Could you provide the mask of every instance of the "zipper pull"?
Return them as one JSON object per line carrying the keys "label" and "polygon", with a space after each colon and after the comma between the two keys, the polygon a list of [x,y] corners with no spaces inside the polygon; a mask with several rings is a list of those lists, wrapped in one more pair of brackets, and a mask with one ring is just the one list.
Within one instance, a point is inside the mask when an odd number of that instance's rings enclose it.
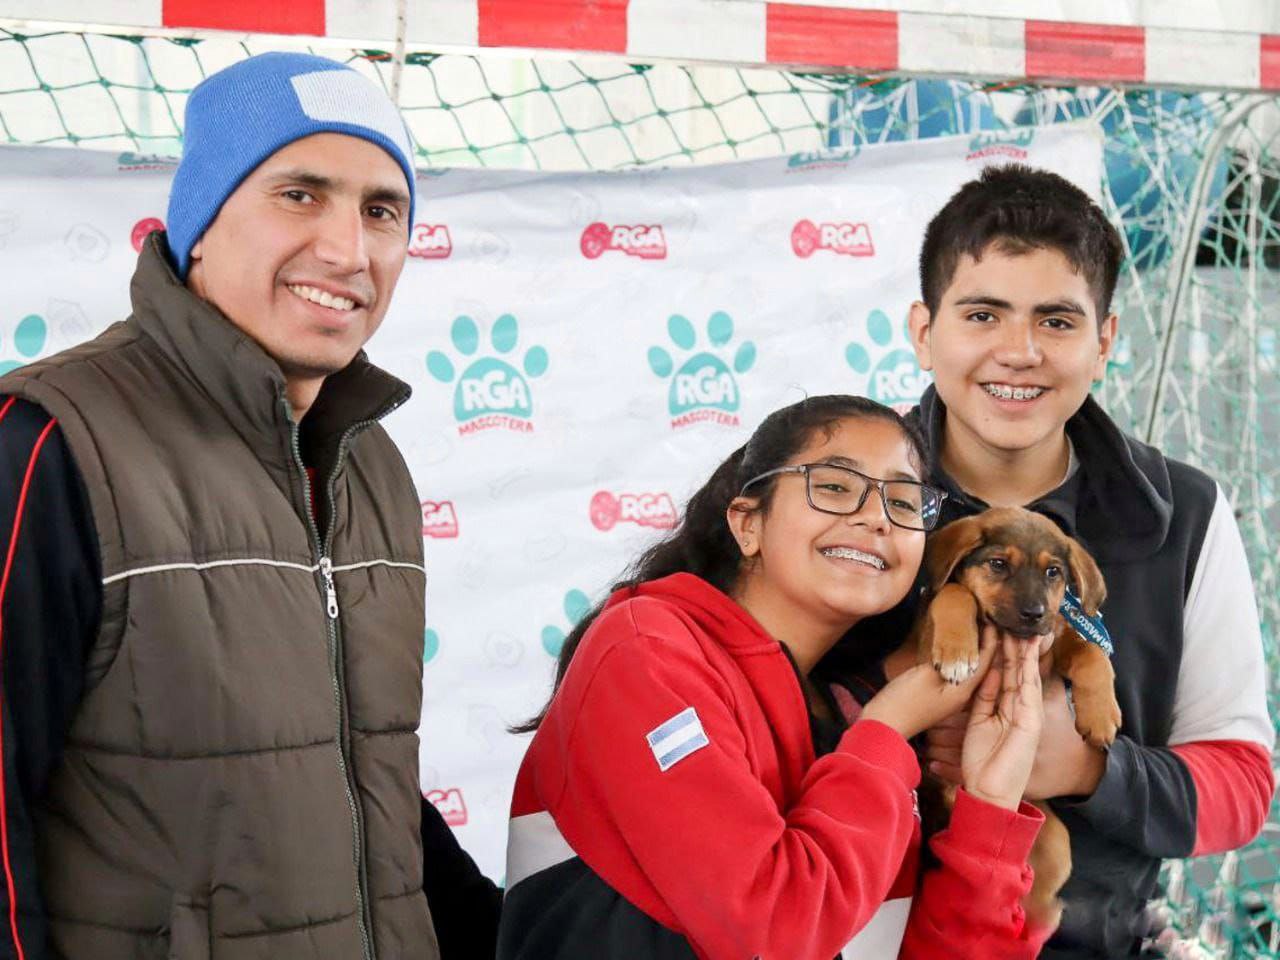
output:
{"label": "zipper pull", "polygon": [[339,614],[339,610],[336,590],[333,577],[333,569],[332,560],[326,556],[322,556],[319,562],[319,567],[323,580],[326,593],[327,613],[330,619],[336,620]]}

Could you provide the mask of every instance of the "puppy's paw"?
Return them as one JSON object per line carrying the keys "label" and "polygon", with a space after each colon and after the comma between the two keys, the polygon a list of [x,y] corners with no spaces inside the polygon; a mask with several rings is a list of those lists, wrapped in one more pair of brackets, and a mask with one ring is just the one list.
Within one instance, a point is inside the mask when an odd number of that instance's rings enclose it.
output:
{"label": "puppy's paw", "polygon": [[1122,721],[1121,711],[1112,691],[1108,689],[1100,693],[1077,687],[1072,690],[1075,709],[1075,725],[1077,730],[1086,741],[1098,748],[1108,748],[1114,741]]}
{"label": "puppy's paw", "polygon": [[930,653],[931,662],[947,682],[957,684],[966,681],[976,673],[979,665],[979,649],[977,623],[971,623],[945,631],[934,628]]}
{"label": "puppy's paw", "polygon": [[960,684],[972,677],[978,669],[979,661],[976,652],[973,657],[965,659],[956,659],[935,661],[934,666],[948,683],[955,684]]}

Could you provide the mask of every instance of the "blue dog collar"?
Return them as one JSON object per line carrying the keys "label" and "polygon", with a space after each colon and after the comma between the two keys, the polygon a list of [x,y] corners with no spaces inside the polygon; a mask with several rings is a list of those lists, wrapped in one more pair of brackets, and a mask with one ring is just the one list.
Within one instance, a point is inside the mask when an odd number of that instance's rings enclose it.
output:
{"label": "blue dog collar", "polygon": [[1092,618],[1084,610],[1079,599],[1071,591],[1067,588],[1060,606],[1059,612],[1079,635],[1087,641],[1100,647],[1109,658],[1114,654],[1113,644],[1104,623],[1101,612]]}

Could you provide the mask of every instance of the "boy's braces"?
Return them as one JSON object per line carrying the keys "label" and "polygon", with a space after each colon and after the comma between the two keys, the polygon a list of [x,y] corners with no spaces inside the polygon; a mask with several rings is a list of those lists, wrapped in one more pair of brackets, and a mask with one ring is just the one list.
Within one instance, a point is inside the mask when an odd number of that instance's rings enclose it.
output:
{"label": "boy's braces", "polygon": [[994,384],[985,384],[984,387],[989,394],[999,399],[1028,400],[1036,398],[1044,392],[1044,388],[1038,387],[1016,387],[1008,385]]}

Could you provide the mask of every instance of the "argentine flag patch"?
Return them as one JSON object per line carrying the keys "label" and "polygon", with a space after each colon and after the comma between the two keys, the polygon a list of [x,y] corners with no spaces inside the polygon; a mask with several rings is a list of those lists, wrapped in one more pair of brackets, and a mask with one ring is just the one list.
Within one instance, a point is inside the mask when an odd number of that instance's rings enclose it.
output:
{"label": "argentine flag patch", "polygon": [[647,734],[646,739],[658,763],[660,770],[664,772],[693,753],[709,744],[709,740],[693,707],[688,707]]}

